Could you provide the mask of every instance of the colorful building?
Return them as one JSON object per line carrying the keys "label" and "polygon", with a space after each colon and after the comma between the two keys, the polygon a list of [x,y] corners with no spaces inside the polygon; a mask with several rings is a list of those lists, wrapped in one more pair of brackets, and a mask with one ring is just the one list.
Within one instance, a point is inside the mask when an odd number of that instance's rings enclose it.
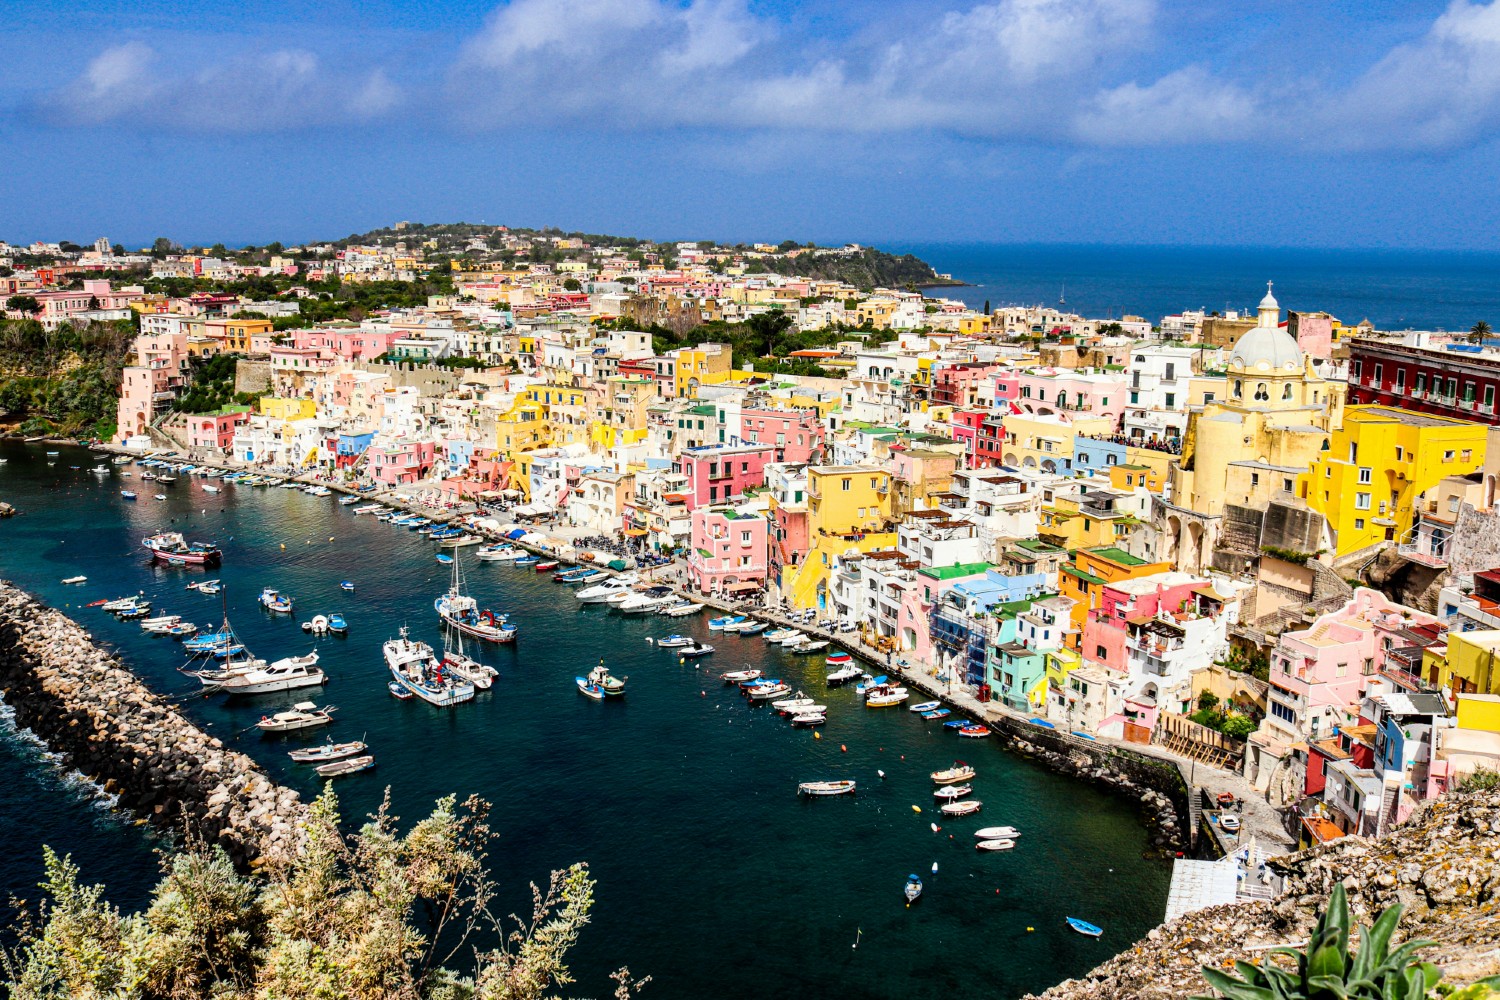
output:
{"label": "colorful building", "polygon": [[692,511],[690,550],[688,556],[688,573],[691,584],[698,592],[723,597],[739,595],[764,589],[767,573],[767,521],[762,512],[736,507],[701,507]]}
{"label": "colorful building", "polygon": [[1112,546],[1076,550],[1071,563],[1060,566],[1058,581],[1060,594],[1073,600],[1070,633],[1065,645],[1078,651],[1088,614],[1101,606],[1104,588],[1112,583],[1159,573],[1172,568],[1167,561],[1149,562]]}

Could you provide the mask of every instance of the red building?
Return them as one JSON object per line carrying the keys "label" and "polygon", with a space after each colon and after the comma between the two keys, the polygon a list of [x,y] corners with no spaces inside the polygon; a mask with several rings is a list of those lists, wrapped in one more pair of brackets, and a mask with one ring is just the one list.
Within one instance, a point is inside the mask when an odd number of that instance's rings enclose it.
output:
{"label": "red building", "polygon": [[1352,404],[1381,404],[1430,414],[1490,424],[1500,423],[1496,414],[1497,398],[1500,394],[1500,357],[1475,345],[1451,344],[1444,348],[1411,347],[1363,338],[1351,340],[1347,403]]}
{"label": "red building", "polygon": [[999,413],[992,413],[984,418],[977,427],[974,445],[974,467],[979,468],[1000,467],[1003,463],[1003,450],[1005,442],[1004,419]]}
{"label": "red building", "polygon": [[740,437],[746,443],[769,445],[776,451],[774,461],[801,464],[815,463],[821,459],[824,449],[826,430],[815,410],[784,410],[769,408],[748,408],[741,411]]}

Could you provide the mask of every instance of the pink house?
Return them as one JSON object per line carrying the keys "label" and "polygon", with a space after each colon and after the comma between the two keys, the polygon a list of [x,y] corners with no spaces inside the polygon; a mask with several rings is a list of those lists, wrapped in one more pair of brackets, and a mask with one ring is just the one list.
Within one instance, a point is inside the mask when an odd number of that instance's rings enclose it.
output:
{"label": "pink house", "polygon": [[251,406],[230,406],[211,413],[187,415],[186,419],[189,446],[195,450],[215,450],[226,452],[232,447],[235,429],[241,425],[250,422]]}
{"label": "pink house", "polygon": [[772,446],[775,450],[774,461],[801,464],[815,463],[821,459],[825,438],[825,427],[814,410],[744,409],[741,413],[740,437],[745,442]]}
{"label": "pink house", "polygon": [[1060,412],[1070,415],[1081,414],[1110,417],[1117,427],[1123,416],[1128,398],[1127,380],[1122,373],[1082,374],[1069,369],[1039,368],[1018,375],[1020,397],[1013,402],[1024,412],[1043,415]]}
{"label": "pink house", "polygon": [[767,520],[759,514],[722,507],[700,507],[692,511],[688,573],[693,586],[703,594],[733,595],[763,589],[767,578]]}
{"label": "pink house", "polygon": [[746,490],[765,485],[765,465],[775,461],[774,448],[769,445],[758,444],[742,446],[705,446],[685,449],[674,463],[674,471],[685,476],[691,506],[695,508],[744,496]]}
{"label": "pink house", "polygon": [[933,404],[960,407],[974,406],[978,402],[979,384],[999,370],[996,364],[962,362],[957,363],[942,363],[932,369],[930,399]]}
{"label": "pink house", "polygon": [[301,349],[324,349],[345,360],[372,360],[389,351],[393,343],[403,335],[401,331],[372,332],[359,328],[325,328],[293,331],[292,346]]}
{"label": "pink house", "polygon": [[[87,313],[99,310],[126,310],[132,301],[142,297],[142,292],[114,291],[109,280],[89,279],[82,282],[83,288],[76,290],[41,291],[30,293],[39,303],[41,311],[36,317],[44,327],[51,329]],[[21,313],[11,312],[12,317],[23,318]]]}
{"label": "pink house", "polygon": [[369,449],[368,467],[371,477],[378,482],[391,486],[413,484],[425,477],[435,463],[436,443],[432,441],[406,441],[387,446]]}

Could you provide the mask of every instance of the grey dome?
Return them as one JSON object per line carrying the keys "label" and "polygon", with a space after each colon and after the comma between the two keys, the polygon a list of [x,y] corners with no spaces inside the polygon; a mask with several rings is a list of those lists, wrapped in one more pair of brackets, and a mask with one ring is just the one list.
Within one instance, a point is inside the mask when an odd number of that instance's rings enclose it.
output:
{"label": "grey dome", "polygon": [[[1286,331],[1278,327],[1258,326],[1251,329],[1241,336],[1232,349],[1229,359],[1229,366],[1248,372],[1269,370],[1279,372],[1300,370],[1303,366],[1303,354],[1296,342]],[[1266,368],[1261,367],[1262,362],[1266,362]]]}

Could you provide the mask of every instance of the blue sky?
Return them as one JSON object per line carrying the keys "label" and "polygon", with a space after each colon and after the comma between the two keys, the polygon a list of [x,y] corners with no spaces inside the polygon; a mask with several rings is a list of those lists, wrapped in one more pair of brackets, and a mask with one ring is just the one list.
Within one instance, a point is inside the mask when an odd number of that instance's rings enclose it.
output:
{"label": "blue sky", "polygon": [[1500,123],[1500,2],[1132,0],[294,0],[225,4],[167,0],[8,0],[0,50],[0,238],[204,242],[288,242],[341,236],[402,219],[548,225],[667,238],[1232,244],[1500,249],[1495,157]]}

